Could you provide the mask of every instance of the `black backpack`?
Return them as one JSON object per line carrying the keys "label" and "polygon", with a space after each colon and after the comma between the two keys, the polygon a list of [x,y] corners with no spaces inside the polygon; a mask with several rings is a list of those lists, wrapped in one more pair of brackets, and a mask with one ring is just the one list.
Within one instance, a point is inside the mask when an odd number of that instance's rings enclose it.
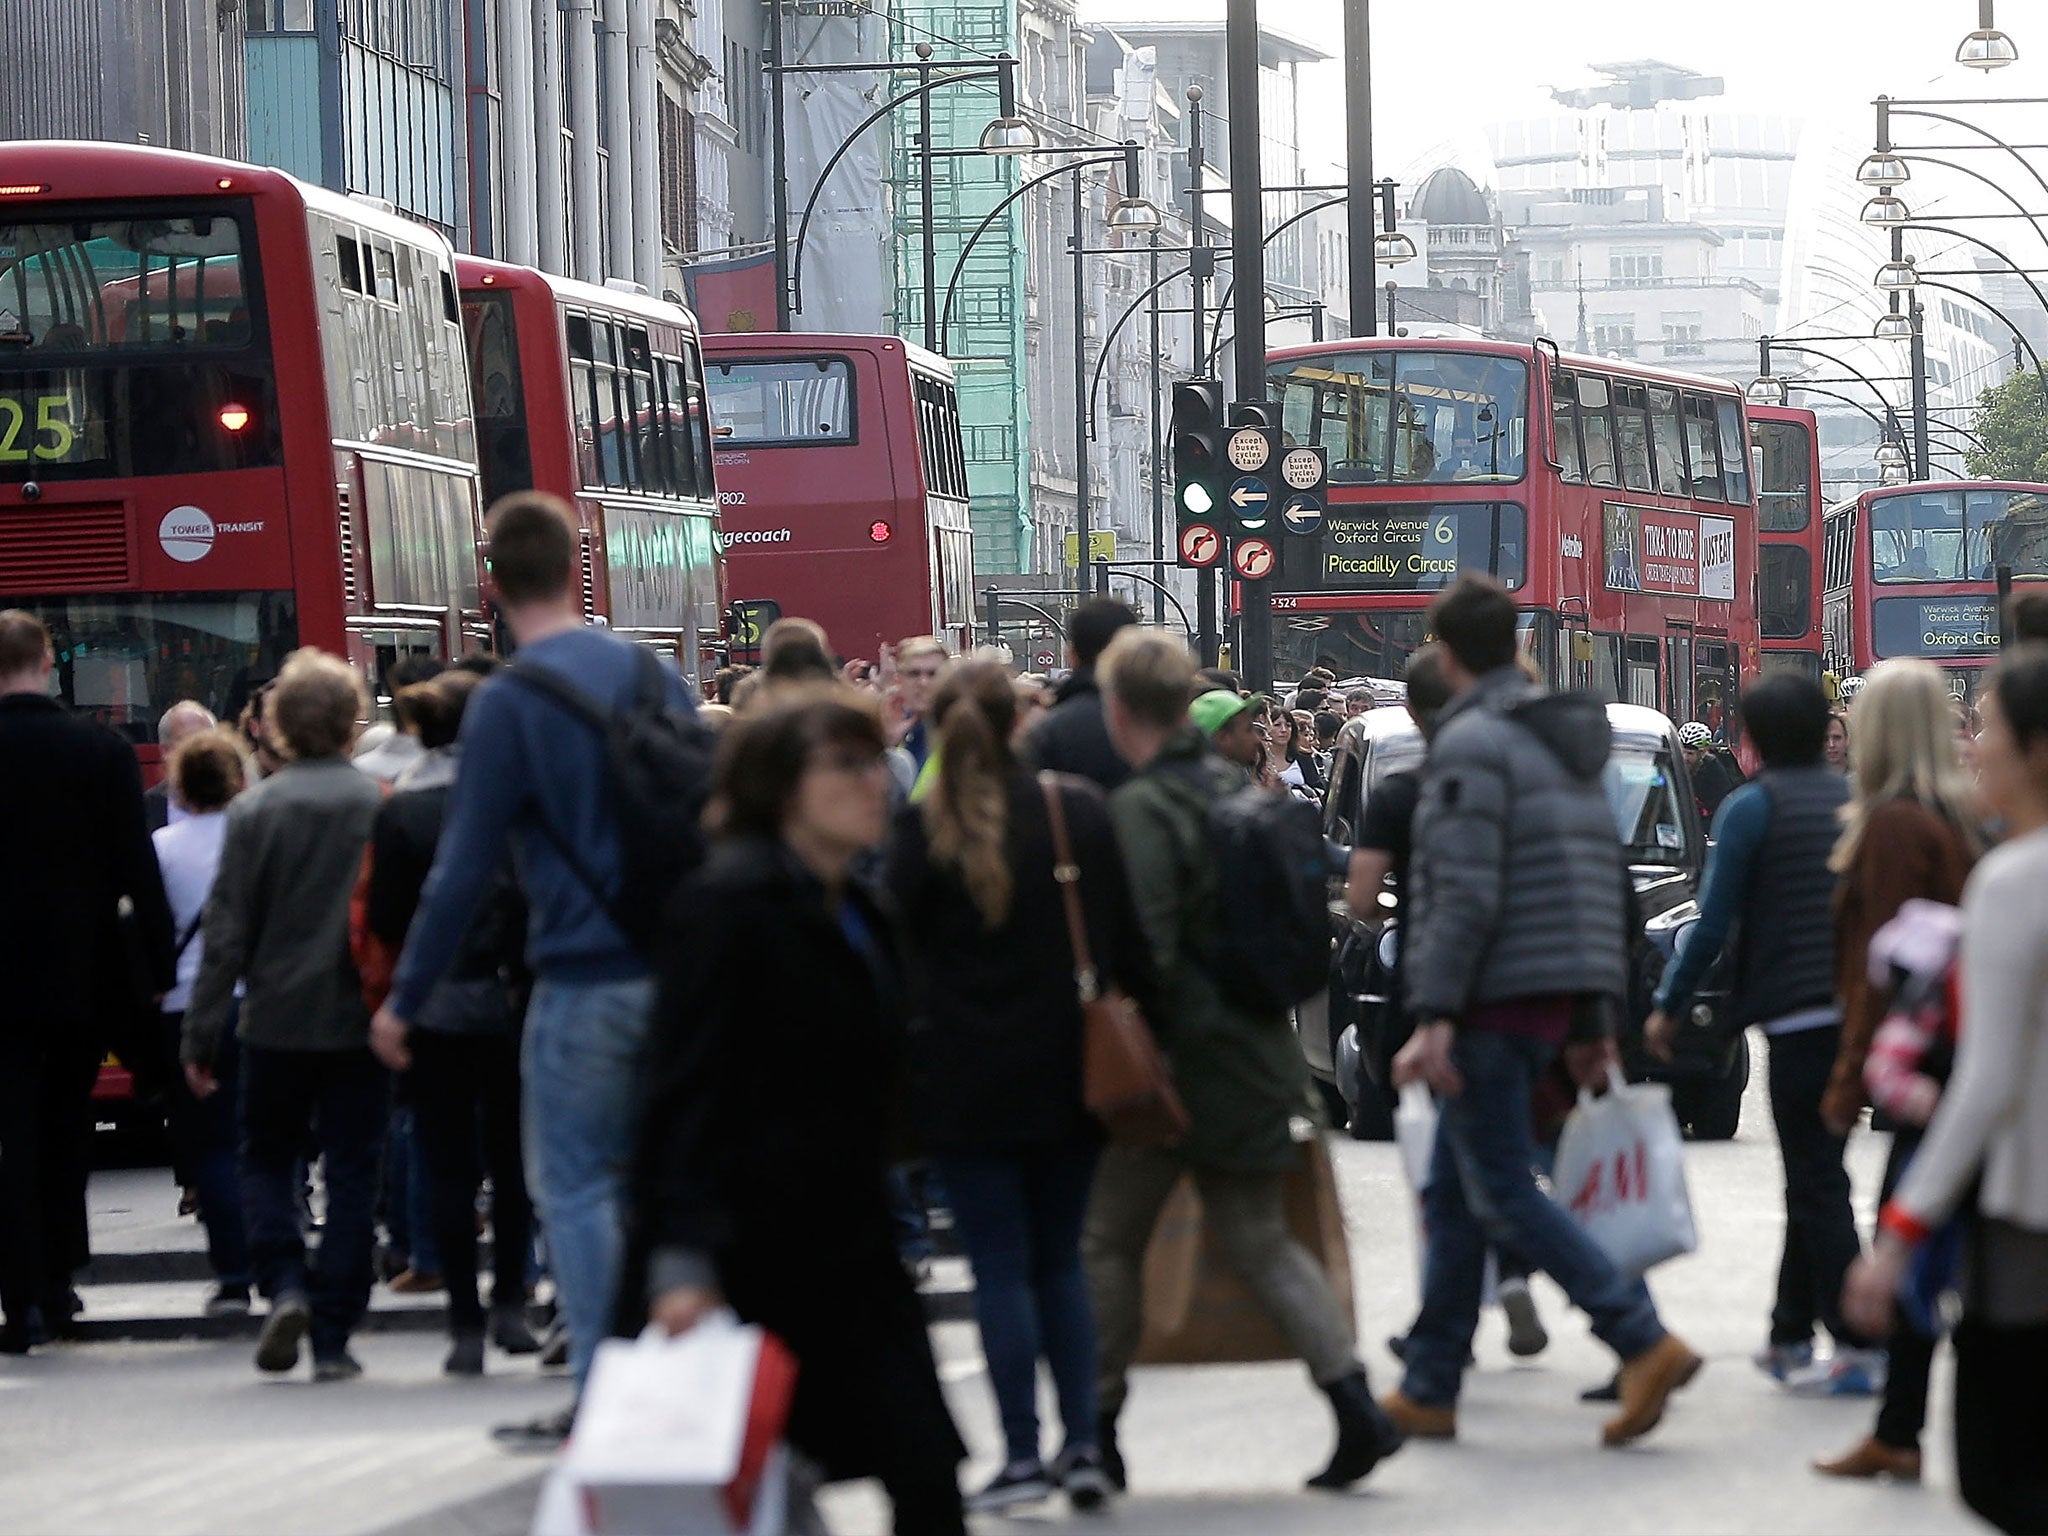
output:
{"label": "black backpack", "polygon": [[1290,795],[1275,796],[1247,785],[1210,802],[1207,825],[1224,909],[1215,953],[1215,979],[1226,997],[1243,1008],[1268,1013],[1290,1009],[1327,987],[1332,960],[1328,906],[1329,859],[1316,808]]}
{"label": "black backpack", "polygon": [[636,951],[651,954],[663,906],[679,882],[703,861],[706,843],[702,820],[711,782],[716,737],[695,713],[670,702],[667,676],[652,652],[636,644],[636,690],[631,702],[615,710],[602,705],[549,669],[514,663],[507,674],[541,693],[598,732],[605,751],[605,793],[620,839],[622,873],[617,892],[607,892],[572,848],[542,819],[540,828]]}

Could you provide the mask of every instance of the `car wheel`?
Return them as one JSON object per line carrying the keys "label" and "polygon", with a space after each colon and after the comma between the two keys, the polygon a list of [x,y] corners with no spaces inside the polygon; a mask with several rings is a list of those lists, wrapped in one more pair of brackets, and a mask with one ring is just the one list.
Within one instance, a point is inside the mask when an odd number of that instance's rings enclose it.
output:
{"label": "car wheel", "polygon": [[1729,1071],[1723,1077],[1685,1084],[1674,1090],[1674,1110],[1681,1123],[1689,1127],[1696,1140],[1723,1141],[1734,1138],[1739,1128],[1743,1098],[1749,1079],[1751,1066],[1748,1040],[1745,1035],[1739,1042]]}

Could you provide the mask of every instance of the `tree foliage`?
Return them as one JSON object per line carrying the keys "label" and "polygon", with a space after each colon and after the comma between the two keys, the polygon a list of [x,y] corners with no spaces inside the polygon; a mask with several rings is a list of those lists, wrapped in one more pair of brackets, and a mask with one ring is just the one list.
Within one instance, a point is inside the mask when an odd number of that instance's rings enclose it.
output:
{"label": "tree foliage", "polygon": [[1979,396],[1972,429],[1984,444],[1970,449],[1964,461],[1971,475],[2034,483],[2048,483],[2048,396],[2044,396],[2040,375],[2033,368],[2023,368]]}

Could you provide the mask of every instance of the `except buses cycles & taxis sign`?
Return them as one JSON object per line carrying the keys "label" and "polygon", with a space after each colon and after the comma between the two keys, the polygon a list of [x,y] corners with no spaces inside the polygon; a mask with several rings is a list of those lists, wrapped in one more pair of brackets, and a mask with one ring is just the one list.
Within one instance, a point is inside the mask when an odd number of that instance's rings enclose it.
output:
{"label": "except buses cycles & taxis sign", "polygon": [[1733,601],[1736,589],[1734,521],[1728,518],[1609,503],[1603,509],[1605,587],[1610,590]]}

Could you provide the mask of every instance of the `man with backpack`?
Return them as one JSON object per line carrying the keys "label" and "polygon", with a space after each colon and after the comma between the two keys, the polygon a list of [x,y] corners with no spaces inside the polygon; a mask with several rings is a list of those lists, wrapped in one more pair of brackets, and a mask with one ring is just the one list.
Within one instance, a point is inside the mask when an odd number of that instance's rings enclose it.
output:
{"label": "man with backpack", "polygon": [[1417,1030],[1395,1059],[1395,1082],[1425,1081],[1440,1097],[1439,1129],[1423,1207],[1428,1240],[1421,1311],[1409,1335],[1403,1386],[1384,1405],[1404,1434],[1448,1440],[1456,1433],[1456,1405],[1477,1321],[1489,1241],[1552,1276],[1621,1360],[1617,1413],[1603,1428],[1604,1444],[1623,1445],[1655,1427],[1672,1392],[1696,1375],[1703,1361],[1661,1325],[1646,1289],[1627,1280],[1586,1233],[1536,1186],[1532,1098],[1537,1081],[1573,1035],[1583,1042],[1566,1055],[1581,1083],[1603,1078],[1614,1046],[1586,1026],[1626,993],[1628,952],[1622,856],[1601,781],[1611,737],[1603,706],[1587,695],[1549,695],[1517,667],[1517,609],[1503,586],[1468,572],[1433,602],[1429,617],[1452,696],[1432,737],[1412,838],[1405,991]]}
{"label": "man with backpack", "polygon": [[[1205,1217],[1233,1266],[1300,1355],[1336,1413],[1338,1437],[1332,1460],[1310,1486],[1340,1490],[1363,1477],[1402,1441],[1372,1397],[1347,1317],[1314,1258],[1290,1235],[1283,1210],[1284,1177],[1302,1158],[1291,1125],[1310,1114],[1306,1068],[1282,1001],[1254,1002],[1250,994],[1301,987],[1296,1000],[1327,978],[1326,916],[1317,908],[1306,946],[1283,935],[1270,958],[1247,956],[1225,921],[1225,884],[1245,920],[1302,923],[1284,883],[1289,864],[1253,864],[1248,847],[1277,845],[1305,870],[1304,888],[1319,894],[1326,869],[1317,819],[1306,806],[1244,786],[1243,772],[1214,754],[1188,712],[1195,671],[1182,643],[1163,632],[1128,626],[1109,645],[1101,661],[1104,710],[1110,740],[1134,772],[1109,803],[1133,896],[1163,987],[1157,1028],[1193,1125],[1184,1142],[1170,1151],[1110,1147],[1100,1166],[1082,1243],[1100,1334],[1100,1443],[1106,1468],[1120,1488],[1125,1480],[1115,1430],[1142,1332],[1143,1258],[1160,1212],[1182,1174],[1193,1174]],[[1302,987],[1296,950],[1321,969]],[[1253,830],[1258,805],[1274,812]],[[1226,877],[1226,863],[1253,887]]]}
{"label": "man with backpack", "polygon": [[[522,1046],[528,1182],[542,1220],[579,1390],[610,1320],[621,1265],[623,1188],[654,983],[646,947],[662,902],[701,852],[697,822],[708,787],[710,745],[685,682],[642,647],[585,624],[577,596],[577,536],[570,508],[542,492],[502,498],[488,518],[490,583],[518,648],[517,660],[481,687],[460,728],[462,754],[443,834],[387,1002],[372,1023],[373,1043],[386,1061],[403,1065],[407,1026],[453,961],[508,846],[513,844],[530,910],[526,958],[535,977]],[[573,1424],[574,1408],[501,1433],[503,1438],[558,1443]]]}

